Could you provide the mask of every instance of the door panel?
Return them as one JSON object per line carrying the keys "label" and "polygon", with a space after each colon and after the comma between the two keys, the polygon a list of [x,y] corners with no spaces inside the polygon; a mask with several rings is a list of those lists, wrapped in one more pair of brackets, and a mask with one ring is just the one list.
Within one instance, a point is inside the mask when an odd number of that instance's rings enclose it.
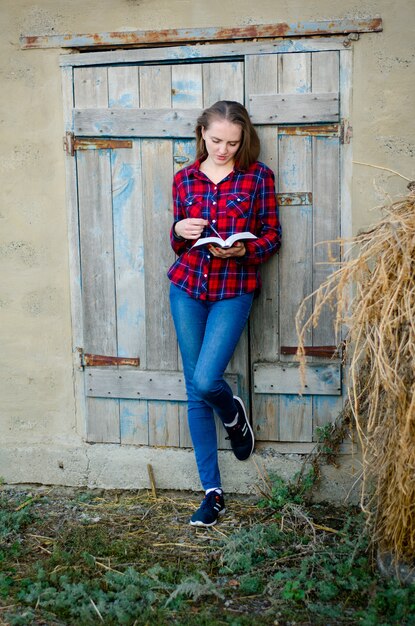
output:
{"label": "door panel", "polygon": [[[246,57],[246,68],[248,101],[259,121],[263,115],[263,124],[268,124],[271,116],[261,111],[257,104],[265,94],[268,102],[274,101],[281,119],[296,125],[258,126],[265,150],[260,155],[265,162],[275,163],[283,242],[279,257],[271,260],[264,269],[262,301],[256,303],[251,320],[251,340],[253,425],[258,439],[268,441],[311,442],[316,427],[334,419],[343,404],[339,394],[341,364],[309,357],[308,378],[304,396],[297,395],[301,385],[298,366],[294,356],[281,354],[281,346],[293,347],[298,344],[294,319],[301,301],[321,283],[339,258],[339,251],[332,246],[332,264],[328,265],[327,247],[317,244],[340,237],[339,176],[339,126],[332,121],[338,121],[339,58],[337,53],[278,55],[275,66],[265,56]],[[317,328],[309,331],[305,339],[307,346],[324,346],[336,344],[337,339],[334,335],[332,313],[325,311]],[[308,124],[315,112],[308,98],[330,92],[337,103],[335,109],[320,108],[319,124]],[[333,366],[338,374],[330,395],[330,387],[321,395],[320,380],[314,376],[317,367],[325,381],[331,380]],[[279,100],[289,101],[292,97],[299,105],[286,116],[284,107],[278,108]],[[295,384],[288,386],[282,383],[287,371]],[[266,71],[271,79],[265,84],[262,78]],[[268,385],[263,385],[263,371],[267,373]],[[270,149],[267,139],[272,136]],[[311,302],[306,312],[311,313]]]}
{"label": "door panel", "polygon": [[[282,251],[262,268],[263,293],[254,306],[249,327],[244,333],[228,369],[232,387],[252,408],[252,418],[257,438],[265,441],[312,442],[315,427],[332,420],[342,400],[330,395],[316,395],[311,383],[308,394],[280,393],[273,382],[256,394],[255,383],[262,384],[256,371],[275,366],[275,374],[285,364],[298,371],[294,357],[281,354],[280,347],[297,345],[294,317],[301,300],[320,284],[339,257],[339,250],[333,245],[329,259],[325,247],[315,244],[340,235],[338,104],[339,80],[339,56],[337,52],[251,55],[242,60],[220,62],[81,67],[74,68],[74,130],[78,137],[131,137],[132,149],[85,150],[76,152],[77,164],[84,337],[84,352],[141,358],[139,369],[111,366],[102,371],[85,369],[85,385],[88,408],[88,440],[188,447],[191,443],[187,424],[181,361],[169,310],[167,269],[175,257],[168,240],[172,218],[171,183],[174,173],[195,159],[193,131],[198,112],[219,99],[245,101],[252,114],[261,140],[261,159],[275,171],[279,196],[283,236]],[[307,345],[332,345],[336,342],[331,325],[331,312],[325,312],[320,325],[307,337]],[[219,447],[229,447],[223,427],[218,428]],[[323,378],[328,375],[327,361],[318,360]],[[311,119],[318,120],[317,126],[305,123]],[[291,120],[291,125],[274,122]],[[252,398],[249,393],[251,376]]]}
{"label": "door panel", "polygon": [[[145,111],[181,111],[192,129],[183,134],[193,136],[195,113],[219,97],[228,99],[237,84],[239,90],[232,96],[243,100],[243,63],[228,63],[220,70],[221,64],[134,67],[84,68],[75,71],[75,129],[78,134],[104,136],[133,136],[132,149],[98,151],[91,149],[77,153],[84,316],[84,351],[96,354],[140,357],[140,371],[149,373],[155,386],[160,386],[168,372],[181,381],[178,389],[172,386],[169,400],[149,387],[146,395],[131,377],[132,390],[126,394],[123,388],[129,368],[108,367],[105,371],[86,369],[85,375],[88,406],[88,440],[154,445],[191,446],[187,424],[181,363],[168,303],[169,282],[165,273],[175,258],[168,239],[172,219],[171,184],[174,172],[195,159],[195,139],[180,139],[180,126],[172,122],[172,138],[166,137],[165,113],[151,117],[152,139],[135,137],[130,128],[135,108]],[[229,367],[234,373],[230,380],[235,392],[249,399],[247,381],[249,370],[247,355],[248,342],[246,333]]]}

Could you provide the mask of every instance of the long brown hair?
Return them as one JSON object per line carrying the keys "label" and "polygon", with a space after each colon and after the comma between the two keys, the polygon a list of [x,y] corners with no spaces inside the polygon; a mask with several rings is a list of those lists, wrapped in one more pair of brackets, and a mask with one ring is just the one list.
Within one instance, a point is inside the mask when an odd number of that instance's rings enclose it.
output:
{"label": "long brown hair", "polygon": [[258,136],[247,111],[243,105],[235,101],[222,100],[217,102],[210,107],[204,110],[197,120],[196,131],[196,158],[202,160],[206,159],[208,155],[202,135],[202,128],[206,130],[214,119],[226,120],[240,126],[242,130],[241,142],[238,150],[235,156],[235,161],[238,167],[245,170],[253,163],[257,160],[260,150],[260,142]]}

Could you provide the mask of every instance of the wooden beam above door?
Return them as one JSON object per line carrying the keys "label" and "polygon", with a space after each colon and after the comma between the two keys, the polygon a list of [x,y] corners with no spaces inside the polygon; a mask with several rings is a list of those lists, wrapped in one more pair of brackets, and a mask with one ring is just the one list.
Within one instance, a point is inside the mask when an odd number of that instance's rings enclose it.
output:
{"label": "wooden beam above door", "polygon": [[117,47],[125,47],[154,46],[167,44],[208,42],[279,38],[330,35],[347,35],[351,33],[379,32],[383,29],[381,17],[350,18],[319,21],[307,21],[301,22],[254,25],[232,28],[217,27],[168,29],[153,31],[149,30],[119,31],[100,33],[75,34],[35,35],[20,35],[21,49],[46,48],[106,49]]}

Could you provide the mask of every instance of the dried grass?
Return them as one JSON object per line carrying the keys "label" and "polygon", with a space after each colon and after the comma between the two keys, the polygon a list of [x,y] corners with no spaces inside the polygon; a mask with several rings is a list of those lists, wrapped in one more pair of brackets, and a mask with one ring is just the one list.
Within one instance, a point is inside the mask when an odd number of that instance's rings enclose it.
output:
{"label": "dried grass", "polygon": [[[345,345],[349,368],[348,381],[349,403],[362,447],[364,468],[363,474],[362,505],[374,530],[373,537],[381,549],[391,551],[396,559],[413,560],[415,552],[415,183],[410,183],[408,196],[382,207],[384,216],[378,224],[347,242],[342,239],[339,243],[347,250],[344,262],[315,292],[306,298],[299,310],[296,321],[299,338],[299,354],[303,375],[305,371],[304,343],[307,330],[316,326],[324,306],[330,306],[336,310],[336,332],[345,324],[347,332]],[[306,307],[315,299],[314,309],[310,317],[304,321]]]}

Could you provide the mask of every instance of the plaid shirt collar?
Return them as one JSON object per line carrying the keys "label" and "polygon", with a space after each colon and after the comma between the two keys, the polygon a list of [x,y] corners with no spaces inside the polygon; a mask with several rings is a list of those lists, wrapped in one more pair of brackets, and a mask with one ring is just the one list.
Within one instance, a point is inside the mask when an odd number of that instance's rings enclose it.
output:
{"label": "plaid shirt collar", "polygon": [[[197,178],[205,178],[205,176],[202,171],[201,173],[200,166],[203,161],[201,160],[203,159],[197,159],[193,164],[188,167],[188,172],[189,176],[194,176]],[[229,176],[234,176],[236,173],[243,172],[245,171],[243,169],[239,167],[237,163],[235,163],[232,172],[230,172]]]}

